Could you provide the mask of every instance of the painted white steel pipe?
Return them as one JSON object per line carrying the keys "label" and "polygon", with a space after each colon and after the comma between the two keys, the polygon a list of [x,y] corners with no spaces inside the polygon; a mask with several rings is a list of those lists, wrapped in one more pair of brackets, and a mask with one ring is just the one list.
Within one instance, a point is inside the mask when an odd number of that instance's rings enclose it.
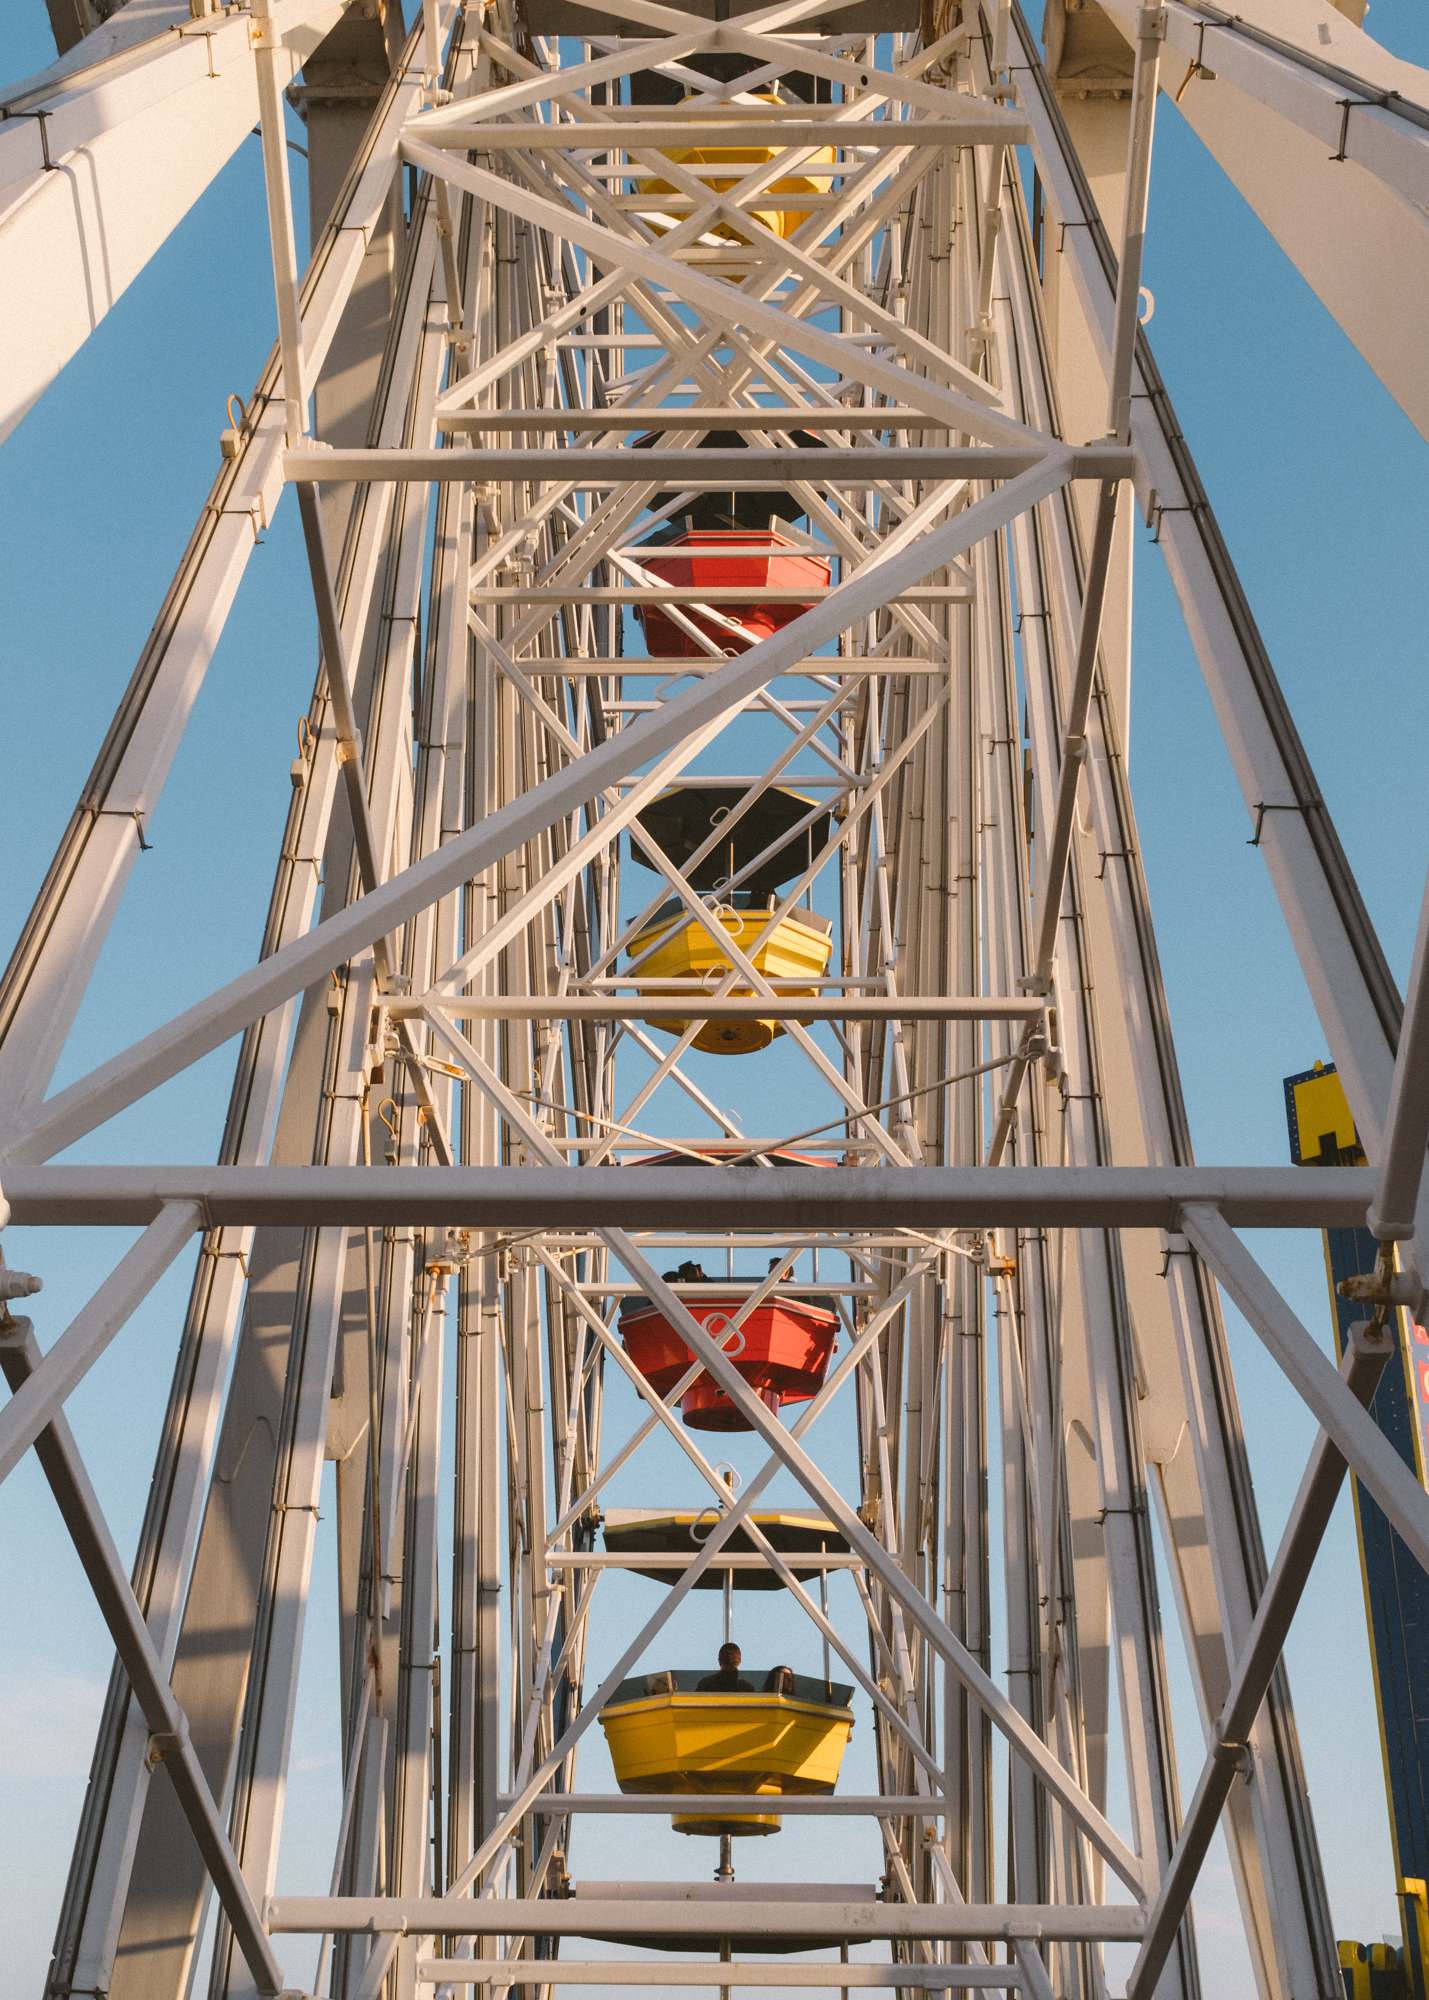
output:
{"label": "painted white steel pipe", "polygon": [[[1143,336],[1133,370],[1132,442],[1138,453],[1137,492],[1151,513],[1253,825],[1305,977],[1367,1147],[1373,1157],[1382,1156],[1383,1116],[1389,1097],[1399,1008],[1386,965],[1209,506]],[[1115,305],[1110,246],[1063,129],[1026,22],[1019,14],[1015,23],[1027,66],[1019,69],[1038,170],[1065,225],[1066,262],[1099,352],[1109,367]]]}
{"label": "painted white steel pipe", "polygon": [[[1351,17],[1333,24],[1333,33],[1384,73],[1377,78],[1294,46],[1251,18],[1195,0],[1166,0],[1167,44],[1203,72],[1234,87],[1326,147],[1326,158],[1359,166],[1420,210],[1429,207],[1429,74],[1377,45],[1366,32],[1355,33]],[[1108,0],[1108,11],[1129,30],[1134,0]],[[1304,29],[1308,36],[1311,18],[1307,12]]]}
{"label": "painted white steel pipe", "polygon": [[[613,1552],[549,1551],[544,1559],[547,1566],[556,1569],[619,1569],[637,1571],[656,1569],[681,1572],[693,1563],[698,1549],[692,1544],[689,1556],[632,1551],[628,1554]],[[797,1571],[808,1570],[860,1569],[864,1566],[860,1557],[847,1554],[824,1554],[791,1550],[784,1552],[791,1567]],[[713,1556],[706,1566],[712,1569],[768,1571],[770,1563],[757,1551]]]}
{"label": "painted white steel pipe", "polygon": [[[957,1811],[956,1803],[926,1795],[874,1795],[786,1796],[761,1808],[796,1817],[869,1815],[939,1819]],[[577,1812],[599,1816],[660,1815],[690,1811],[690,1795],[672,1793],[604,1794],[547,1793],[535,1800],[529,1809],[535,1814]],[[749,1794],[700,1794],[700,1813],[749,1811]],[[515,1795],[502,1795],[497,1802],[505,1809],[512,1803]],[[709,1566],[718,1567],[719,1557]]]}
{"label": "painted white steel pipe", "polygon": [[[572,124],[502,123],[473,119],[454,126],[434,127],[425,117],[412,121],[409,136],[437,148],[466,152],[557,149],[569,153],[637,148],[836,146],[853,153],[872,148],[955,146],[1022,142],[1027,136],[1026,122],[1017,114],[981,102],[964,116],[920,117],[915,120],[841,120],[827,116],[802,115],[782,105],[776,117],[682,115],[677,119],[639,118],[638,122],[604,119]],[[949,94],[950,107],[959,101]]]}
{"label": "painted white steel pipe", "polygon": [[485,1986],[540,1982],[542,1986],[786,1988],[813,1988],[843,1991],[870,1988],[908,1988],[926,1991],[1019,1991],[1023,1983],[1017,1970],[1009,1966],[979,1967],[964,1965],[880,1963],[708,1963],[619,1961],[418,1959],[415,1976],[442,1984]]}
{"label": "painted white steel pipe", "polygon": [[1362,1226],[1374,1183],[1368,1169],[1226,1168],[904,1168],[749,1167],[597,1168],[98,1166],[10,1166],[2,1183],[17,1225],[136,1225],[152,1221],[169,1202],[198,1201],[208,1223],[380,1224],[674,1228],[690,1226],[859,1230],[872,1227],[979,1228],[1013,1225],[1179,1229],[1187,1207],[1220,1212],[1234,1227]]}
{"label": "painted white steel pipe", "polygon": [[561,1020],[682,1019],[695,1013],[704,1018],[761,1018],[802,1021],[829,1020],[1012,1020],[1041,1018],[1045,1004],[1036,998],[920,995],[797,996],[789,993],[703,996],[696,985],[683,994],[577,995],[404,997],[386,1007],[392,1018],[423,1015],[429,1005],[458,1019]]}
{"label": "painted white steel pipe", "polygon": [[804,430],[814,433],[829,431],[860,432],[927,428],[926,413],[905,404],[869,409],[844,406],[729,403],[694,405],[623,405],[607,408],[564,407],[450,411],[443,414],[437,427],[444,432],[475,432],[485,436],[525,431],[614,433],[651,430],[663,434],[697,428],[740,428],[769,432]]}
{"label": "painted white steel pipe", "polygon": [[[746,489],[786,489],[792,475],[790,451],[754,447],[732,450],[582,446],[575,448],[351,448],[320,444],[295,446],[285,456],[285,475],[290,481],[320,483],[435,481],[497,482],[515,479],[565,483],[575,488],[652,482]],[[898,446],[894,458],[885,446],[828,446],[797,465],[822,486],[883,485],[895,476],[900,480],[1006,480],[1033,469],[1046,458],[1044,449],[989,446]],[[1129,447],[1112,443],[1069,448],[1071,478],[1121,479],[1132,476],[1133,455]],[[741,424],[757,423],[758,412],[744,411]],[[931,420],[923,414],[918,423],[928,429]]]}
{"label": "painted white steel pipe", "polygon": [[[247,403],[248,423],[204,502],[192,539],[40,893],[27,933],[0,979],[0,1114],[33,1110],[46,1088],[139,849],[144,820],[160,796],[239,584],[283,491],[281,369],[276,353],[270,356]],[[367,166],[333,214],[315,248],[302,286],[304,353],[315,375],[328,353],[390,184],[399,128],[421,81],[410,72],[416,40],[412,38],[363,149]],[[250,19],[243,13],[229,23],[246,41]],[[155,150],[150,170],[162,172],[169,148]]]}
{"label": "painted white steel pipe", "polygon": [[[0,126],[0,183],[6,188],[0,225],[0,296],[26,305],[0,315],[0,440],[8,434],[72,358],[246,139],[259,111],[251,15],[236,10],[185,23],[84,86],[61,79],[53,89],[22,97]],[[280,83],[289,82],[309,48],[342,13],[333,0],[282,0],[274,9],[275,37],[299,30],[300,42],[274,48]]]}
{"label": "painted white steel pipe", "polygon": [[727,1896],[683,1900],[675,1884],[659,1901],[636,1897],[541,1899],[499,1898],[273,1897],[265,1907],[266,1923],[273,1934],[337,1932],[352,1935],[466,1935],[483,1920],[501,1935],[593,1936],[631,1931],[650,1937],[718,1939],[733,1934],[780,1939],[834,1935],[850,1943],[891,1938],[1006,1940],[1029,1936],[1055,1942],[1138,1942],[1144,1918],[1136,1907],[1096,1905],[917,1904],[861,1902],[775,1902]]}

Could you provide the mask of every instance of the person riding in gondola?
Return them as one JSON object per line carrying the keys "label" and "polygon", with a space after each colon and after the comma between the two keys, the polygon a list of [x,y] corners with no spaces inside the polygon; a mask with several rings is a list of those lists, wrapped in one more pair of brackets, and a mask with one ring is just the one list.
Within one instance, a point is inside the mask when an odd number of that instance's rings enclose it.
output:
{"label": "person riding in gondola", "polygon": [[736,1643],[730,1641],[721,1646],[718,1656],[718,1670],[702,1678],[697,1684],[697,1692],[731,1692],[754,1693],[753,1684],[739,1672],[742,1661],[742,1650]]}

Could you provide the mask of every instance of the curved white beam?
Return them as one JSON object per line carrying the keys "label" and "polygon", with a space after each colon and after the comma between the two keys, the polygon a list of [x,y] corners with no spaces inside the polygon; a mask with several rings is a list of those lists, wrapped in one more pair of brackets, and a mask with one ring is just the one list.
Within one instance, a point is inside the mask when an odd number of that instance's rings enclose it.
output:
{"label": "curved white beam", "polygon": [[[169,24],[136,47],[116,52],[103,30],[75,47],[65,64],[7,92],[0,134],[0,297],[25,301],[25,311],[0,314],[0,441],[44,392],[242,143],[259,118],[251,18],[246,12]],[[281,0],[272,15],[284,39],[288,77],[343,13],[344,0]]]}
{"label": "curved white beam", "polygon": [[[1234,22],[1217,8],[1167,0],[1168,55],[1163,80],[1190,125],[1416,427],[1429,436],[1429,372],[1423,367],[1423,333],[1429,300],[1429,72],[1390,54],[1325,0],[1239,0]],[[1104,0],[1106,12],[1134,39],[1138,11],[1132,0]]]}

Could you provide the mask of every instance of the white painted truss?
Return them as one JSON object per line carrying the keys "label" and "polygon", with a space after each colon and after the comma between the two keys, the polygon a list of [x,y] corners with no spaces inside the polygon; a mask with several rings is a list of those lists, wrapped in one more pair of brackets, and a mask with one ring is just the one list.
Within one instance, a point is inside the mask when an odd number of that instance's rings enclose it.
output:
{"label": "white painted truss", "polygon": [[[20,418],[256,121],[262,134],[279,344],[224,439],[224,466],[0,987],[0,1225],[141,1231],[86,1307],[45,1342],[10,1308],[38,1287],[0,1267],[0,1479],[36,1451],[118,1654],[56,1937],[50,1995],[308,1994],[360,2000],[595,1985],[824,1986],[1178,2000],[1202,1994],[1190,1897],[1219,1827],[1256,1989],[1267,2000],[1327,2000],[1340,1978],[1281,1650],[1349,1462],[1419,1560],[1429,1563],[1429,1502],[1363,1408],[1393,1348],[1388,1307],[1422,1310],[1429,902],[1401,1034],[1399,1002],[1138,321],[1157,91],[1225,72],[1206,128],[1274,227],[1277,153],[1338,132],[1337,167],[1386,225],[1355,246],[1381,290],[1325,275],[1325,300],[1414,416],[1429,113],[1405,64],[1354,71],[1357,31],[1335,14],[1333,64],[1268,0],[1248,20],[1178,0],[1106,8],[1127,36],[1100,111],[1126,162],[1104,215],[1044,59],[1017,7],[774,0],[721,19],[652,0],[429,0],[386,72],[300,275],[282,97],[296,75],[320,142],[319,66],[363,10],[262,0],[220,13],[153,10],[10,99],[0,140],[0,277],[35,299],[6,364],[7,421]],[[1138,510],[1159,539],[1306,980],[1377,1174],[1193,1164],[1127,780],[1129,524]],[[258,533],[295,489],[321,645],[261,949],[248,970],[58,1090],[50,1086]],[[780,1878],[620,1880],[590,1829],[680,1812],[679,1791],[615,1792],[586,1776],[616,1690],[679,1657],[691,1592],[758,1579],[850,1685],[870,1747],[858,1785],[786,1799]],[[62,1407],[168,1269],[197,1255],[137,1566],[127,1576]],[[1399,1267],[1338,1373],[1245,1248],[1243,1229],[1365,1222]],[[1263,1549],[1216,1288],[1232,1297],[1320,1427],[1279,1548]],[[218,1162],[83,1164],[58,1159],[225,1043],[238,1050]],[[342,1752],[341,1810],[299,1893],[279,1876],[298,1684],[324,1657]],[[809,1295],[833,1301],[842,1345],[827,1375],[781,1413],[739,1366],[755,1313]],[[672,532],[711,492],[730,495],[729,582],[671,574]],[[700,1526],[674,1555],[598,1546],[631,1494]],[[689,1351],[684,1374],[658,1392],[621,1331],[630,1301],[646,1300]],[[871,1828],[878,1865],[861,1881],[817,1880],[801,1829]],[[751,1454],[734,1479],[679,1409],[694,1384],[723,1392]],[[764,499],[803,569],[750,582],[749,507]],[[758,1502],[816,1512],[835,1546],[814,1560],[782,1550]],[[1168,1611],[1207,1730],[1189,1755],[1170,1714]],[[391,242],[390,315],[364,348],[356,297]],[[1315,242],[1286,224],[1311,283],[1346,245],[1334,203]],[[310,1617],[321,1536],[337,1550],[338,1629]],[[1052,298],[1029,217],[1027,169],[1063,251]],[[655,807],[719,798],[678,848]],[[828,945],[812,971],[783,966],[791,926]],[[777,1043],[712,1069],[706,1034]],[[82,154],[93,199],[62,205],[60,182]],[[172,169],[157,205],[141,168],[160,143]],[[744,1284],[720,1325],[702,1307]]]}

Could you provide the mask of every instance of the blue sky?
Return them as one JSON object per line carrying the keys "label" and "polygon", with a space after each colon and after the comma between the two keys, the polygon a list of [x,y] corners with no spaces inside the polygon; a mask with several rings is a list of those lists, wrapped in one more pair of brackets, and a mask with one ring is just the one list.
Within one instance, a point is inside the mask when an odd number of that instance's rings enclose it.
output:
{"label": "blue sky", "polygon": [[[1422,656],[1426,448],[1173,112],[1159,120],[1146,277],[1157,298],[1153,344],[1392,965],[1404,978],[1428,849],[1421,767],[1429,710]],[[6,866],[0,873],[0,939],[17,932],[211,480],[227,394],[248,392],[273,332],[257,140],[249,142],[0,455],[0,646],[5,694]],[[1159,558],[1145,549],[1138,562],[1132,772],[1197,1149],[1203,1161],[1280,1161],[1286,1154],[1279,1080],[1324,1051]],[[312,681],[313,619],[291,506],[286,504],[251,567],[61,1076],[73,1074],[245,964],[262,921],[296,729]],[[32,1996],[44,1964],[108,1658],[101,1629],[32,1464],[0,1494],[0,1587],[14,1614],[0,1675],[0,1823],[25,1826],[0,1885],[0,2000]],[[1342,1507],[1290,1644],[1292,1676],[1335,1915],[1342,1935],[1377,1936],[1395,1921],[1348,1505]],[[162,1285],[71,1404],[76,1430],[126,1552],[137,1530],[186,1280],[180,1271]],[[1245,1416],[1268,1535],[1275,1535],[1310,1434],[1249,1334],[1231,1321]],[[103,1139],[104,1156],[212,1157],[231,1060],[220,1051]],[[6,1253],[46,1276],[35,1324],[45,1346],[120,1252],[112,1234],[71,1245],[19,1232]],[[291,1823],[315,1832],[330,1806],[334,1758],[322,1670],[305,1680]],[[1309,1324],[1327,1326],[1318,1244],[1272,1237],[1257,1245]],[[700,1073],[747,1107],[772,1083],[793,1127],[808,1102],[772,1055],[737,1080],[712,1058]],[[1377,0],[1368,24],[1397,53],[1429,63],[1429,22],[1417,0]],[[1237,1991],[1227,1891],[1213,1884],[1201,1907],[1203,1958]],[[52,57],[40,0],[28,0],[6,39],[14,77]],[[670,1857],[670,1837],[653,1828],[638,1843],[645,1872],[704,1872],[702,1848]],[[719,1617],[713,1597],[681,1616],[679,1656],[706,1653]],[[326,1633],[332,1578],[320,1567],[313,1631]],[[866,1724],[849,1764],[848,1783],[865,1786]],[[783,1873],[772,1841],[749,1870]],[[826,1873],[867,1870],[833,1853]]]}

